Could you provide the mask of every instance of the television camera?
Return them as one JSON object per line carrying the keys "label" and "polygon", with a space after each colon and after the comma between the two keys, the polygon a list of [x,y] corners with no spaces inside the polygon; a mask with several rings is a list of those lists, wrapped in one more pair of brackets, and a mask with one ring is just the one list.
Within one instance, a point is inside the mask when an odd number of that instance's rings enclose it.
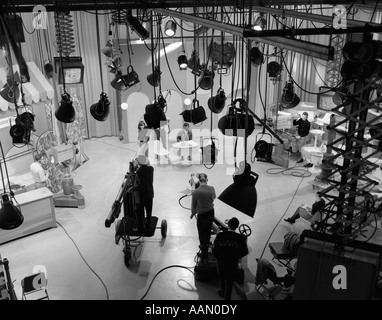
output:
{"label": "television camera", "polygon": [[[119,191],[110,211],[105,221],[105,227],[108,228],[118,219],[123,205],[124,215],[122,219],[117,220],[116,226],[115,241],[117,246],[122,238],[124,245],[124,260],[126,267],[130,267],[130,262],[132,257],[131,248],[132,243],[140,243],[138,240],[142,237],[152,237],[157,229],[158,217],[154,216],[151,217],[150,226],[149,230],[145,230],[143,234],[138,231],[137,224],[137,213],[135,204],[134,193],[128,191],[135,183],[137,172],[137,168],[134,162],[129,162],[129,171],[124,176],[124,181],[123,181]],[[162,219],[160,227],[162,238],[165,238],[167,234],[167,221]]]}

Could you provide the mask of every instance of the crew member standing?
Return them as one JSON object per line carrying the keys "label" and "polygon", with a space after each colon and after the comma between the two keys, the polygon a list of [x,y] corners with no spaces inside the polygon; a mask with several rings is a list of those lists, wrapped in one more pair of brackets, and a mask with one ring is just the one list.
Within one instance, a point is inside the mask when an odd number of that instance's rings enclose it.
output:
{"label": "crew member standing", "polygon": [[304,161],[302,155],[302,148],[307,142],[309,137],[310,127],[310,123],[308,120],[308,114],[307,112],[303,112],[301,117],[299,113],[298,118],[293,120],[293,125],[298,127],[297,128],[297,135],[296,137],[297,141],[296,141],[299,153],[300,153],[300,158],[297,162],[297,163],[301,163]]}
{"label": "crew member standing", "polygon": [[230,300],[232,291],[233,283],[235,279],[235,272],[238,267],[238,260],[248,254],[247,237],[234,231],[239,227],[239,221],[235,216],[228,221],[228,230],[226,231],[219,232],[216,236],[213,247],[212,252],[216,258],[220,284],[220,289],[217,293],[226,300]]}
{"label": "crew member standing", "polygon": [[35,161],[30,166],[30,171],[35,182],[35,187],[36,189],[40,188],[48,186],[47,185],[48,174],[43,168],[41,162],[42,158],[42,154],[37,153],[34,157]]}
{"label": "crew member standing", "polygon": [[[143,155],[138,155],[137,162],[138,168],[136,172],[136,175],[133,186],[129,188],[128,192],[134,192],[134,197],[136,204],[137,217],[138,227],[138,231],[141,235],[145,232],[148,233],[150,229],[151,218],[153,205],[154,191],[153,187],[154,169],[149,163],[148,159]],[[144,222],[145,210],[146,212],[146,221],[144,225]]]}
{"label": "crew member standing", "polygon": [[200,186],[192,193],[191,214],[191,219],[197,214],[197,226],[199,238],[201,253],[201,258],[202,262],[208,262],[208,251],[212,226],[214,217],[214,201],[216,197],[216,193],[214,187],[207,185],[208,179],[206,174],[202,173],[198,175]]}

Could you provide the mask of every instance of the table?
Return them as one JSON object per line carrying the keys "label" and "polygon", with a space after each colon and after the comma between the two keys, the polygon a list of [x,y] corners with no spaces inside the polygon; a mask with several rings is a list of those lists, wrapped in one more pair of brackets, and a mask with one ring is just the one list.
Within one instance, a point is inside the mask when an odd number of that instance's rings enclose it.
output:
{"label": "table", "polygon": [[192,156],[192,149],[197,147],[200,145],[199,144],[192,140],[188,140],[190,141],[182,141],[174,143],[172,146],[175,149],[180,149],[180,163],[184,165],[191,164],[191,161],[189,160],[181,160]]}
{"label": "table", "polygon": [[314,147],[317,148],[317,145],[318,135],[323,135],[324,133],[324,131],[319,129],[312,129],[311,128],[310,133],[314,135],[315,139],[314,143]]}
{"label": "table", "polygon": [[323,157],[323,152],[318,148],[319,147],[307,145],[309,146],[303,146],[302,149],[301,154],[302,152],[302,157],[305,158],[306,162],[314,164],[312,165],[314,166],[309,169],[309,171],[313,173],[317,173],[321,171],[319,167],[322,161]]}
{"label": "table", "polygon": [[53,203],[53,193],[48,188],[45,187],[33,190],[15,195],[15,198],[20,206],[21,212],[24,217],[23,224],[18,228],[11,230],[0,230],[0,244],[19,238],[50,228],[56,227],[56,222],[55,211]]}

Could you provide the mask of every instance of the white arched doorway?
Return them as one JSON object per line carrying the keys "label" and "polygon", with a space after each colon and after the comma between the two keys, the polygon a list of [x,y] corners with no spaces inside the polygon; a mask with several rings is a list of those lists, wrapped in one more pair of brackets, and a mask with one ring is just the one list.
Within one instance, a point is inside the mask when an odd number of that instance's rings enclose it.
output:
{"label": "white arched doorway", "polygon": [[127,110],[122,110],[123,117],[123,121],[122,130],[125,143],[126,142],[133,142],[137,141],[138,124],[141,119],[142,121],[144,115],[146,106],[150,103],[150,101],[147,95],[143,93],[139,92],[132,92],[128,97],[126,101],[128,106]]}
{"label": "white arched doorway", "polygon": [[183,119],[180,114],[183,110],[183,101],[181,96],[178,91],[172,90],[167,90],[162,93],[165,98],[167,102],[167,108],[166,117],[169,122],[170,131],[169,136],[170,141],[175,141],[176,139],[175,137],[177,132],[182,129],[183,125]]}

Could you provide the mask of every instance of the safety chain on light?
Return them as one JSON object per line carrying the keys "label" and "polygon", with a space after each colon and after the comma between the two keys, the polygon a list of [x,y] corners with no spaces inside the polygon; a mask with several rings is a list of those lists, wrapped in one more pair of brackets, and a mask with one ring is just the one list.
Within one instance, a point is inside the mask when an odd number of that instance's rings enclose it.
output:
{"label": "safety chain on light", "polygon": [[[338,237],[339,241],[346,242],[356,239],[368,223],[368,218],[374,214],[379,214],[380,208],[369,192],[375,183],[368,175],[379,166],[370,160],[381,152],[382,142],[377,145],[371,143],[374,139],[382,141],[382,128],[381,124],[382,112],[382,87],[380,83],[382,78],[382,42],[366,39],[362,43],[350,42],[344,45],[343,54],[346,60],[342,66],[341,72],[344,82],[349,89],[349,98],[352,103],[345,102],[333,108],[332,112],[341,116],[342,120],[328,126],[328,129],[336,134],[336,138],[327,146],[333,150],[333,155],[325,163],[332,171],[326,180],[330,186],[320,192],[325,199],[329,200],[322,211],[323,219],[316,224],[315,231],[334,234]],[[373,110],[380,114],[367,122],[368,110]],[[363,153],[364,148],[370,148],[371,152]],[[372,98],[372,92],[377,92],[376,98]],[[371,137],[367,139],[366,133],[370,133]],[[371,130],[366,132],[367,127]]]}

